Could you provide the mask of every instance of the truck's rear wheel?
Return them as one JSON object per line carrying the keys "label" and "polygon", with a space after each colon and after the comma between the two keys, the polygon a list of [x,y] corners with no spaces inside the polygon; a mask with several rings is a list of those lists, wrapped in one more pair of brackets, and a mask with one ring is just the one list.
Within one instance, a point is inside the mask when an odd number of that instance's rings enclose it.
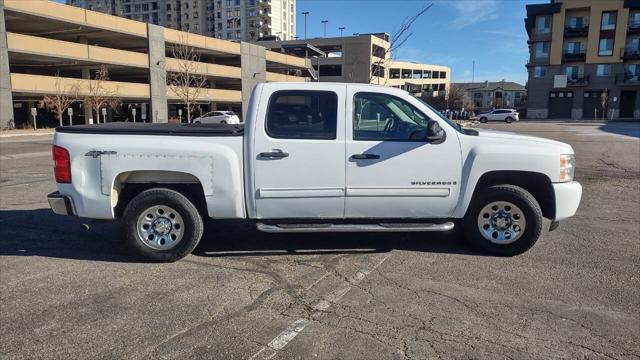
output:
{"label": "truck's rear wheel", "polygon": [[173,190],[162,188],[157,188],[144,191],[130,201],[125,210],[123,216],[124,226],[123,230],[126,241],[141,255],[151,260],[161,262],[172,262],[180,259],[191,253],[201,239],[203,231],[203,221],[196,207],[183,195]]}
{"label": "truck's rear wheel", "polygon": [[542,213],[538,203],[532,195],[522,188],[511,185],[499,185],[490,187],[482,191],[472,202],[464,220],[465,237],[472,245],[482,250],[495,254],[505,256],[514,256],[525,252],[533,246],[540,236],[542,229]]}

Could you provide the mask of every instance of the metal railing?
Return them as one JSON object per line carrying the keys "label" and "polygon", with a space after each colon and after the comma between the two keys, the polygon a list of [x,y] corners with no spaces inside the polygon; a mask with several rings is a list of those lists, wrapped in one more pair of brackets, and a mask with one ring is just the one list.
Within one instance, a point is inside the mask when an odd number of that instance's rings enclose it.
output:
{"label": "metal railing", "polygon": [[568,37],[578,37],[587,36],[589,31],[589,26],[587,25],[582,25],[584,26],[575,27],[569,26],[565,27],[565,30],[564,35]]}
{"label": "metal railing", "polygon": [[638,59],[640,59],[640,48],[632,48],[626,47],[620,49],[620,57],[625,60]]}
{"label": "metal railing", "polygon": [[616,84],[619,85],[631,85],[636,86],[640,85],[640,74],[628,73],[620,73],[616,74]]}
{"label": "metal railing", "polygon": [[573,77],[569,76],[567,78],[567,86],[584,86],[589,84],[589,75],[578,75]]}

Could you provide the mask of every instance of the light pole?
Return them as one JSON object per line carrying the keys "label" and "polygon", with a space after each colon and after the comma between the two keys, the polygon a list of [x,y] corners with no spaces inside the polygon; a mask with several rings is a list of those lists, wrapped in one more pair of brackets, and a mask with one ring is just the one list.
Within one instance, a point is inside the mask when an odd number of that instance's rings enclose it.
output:
{"label": "light pole", "polygon": [[340,37],[344,36],[343,35],[343,31],[347,28],[345,27],[341,27],[337,28],[340,30]]}
{"label": "light pole", "polygon": [[304,11],[306,12],[302,12],[302,15],[304,15],[304,28],[305,30],[304,34],[304,38],[307,39],[307,14],[308,16],[310,12],[308,11]]}
{"label": "light pole", "polygon": [[326,39],[326,28],[328,21],[329,20],[322,20],[321,23],[323,23],[324,27],[324,36]]}

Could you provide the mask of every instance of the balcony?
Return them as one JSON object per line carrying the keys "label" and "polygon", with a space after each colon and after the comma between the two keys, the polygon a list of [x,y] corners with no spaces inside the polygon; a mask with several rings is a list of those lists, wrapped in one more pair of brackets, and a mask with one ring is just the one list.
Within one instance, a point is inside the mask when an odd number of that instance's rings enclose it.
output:
{"label": "balcony", "polygon": [[626,60],[640,60],[640,48],[633,49],[631,48],[621,48],[620,55],[621,59]]}
{"label": "balcony", "polygon": [[568,62],[585,61],[586,59],[586,53],[583,51],[579,52],[575,52],[571,53],[567,52],[563,53],[562,57],[562,61],[564,62]]}
{"label": "balcony", "polygon": [[564,36],[567,37],[586,37],[588,34],[589,28],[588,24],[584,26],[578,27],[565,27]]}
{"label": "balcony", "polygon": [[570,87],[585,86],[589,84],[589,75],[577,75],[579,76],[575,76],[569,77],[567,79],[567,87]]}
{"label": "balcony", "polygon": [[634,23],[629,23],[628,29],[627,32],[629,34],[640,34],[640,22],[636,22]]}
{"label": "balcony", "polygon": [[640,74],[626,73],[619,73],[617,74],[616,75],[616,85],[621,86],[640,86]]}

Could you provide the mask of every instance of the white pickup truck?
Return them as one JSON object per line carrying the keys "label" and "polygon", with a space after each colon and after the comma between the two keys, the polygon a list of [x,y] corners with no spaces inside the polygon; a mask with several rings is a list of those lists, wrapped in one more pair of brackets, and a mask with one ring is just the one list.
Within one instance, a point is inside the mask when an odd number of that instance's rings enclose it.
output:
{"label": "white pickup truck", "polygon": [[562,220],[575,214],[581,198],[582,186],[574,180],[574,150],[567,144],[541,138],[487,130],[463,129],[403,90],[362,84],[316,83],[273,83],[257,85],[252,93],[245,124],[103,124],[57,128],[53,143],[53,155],[58,191],[47,196],[54,213],[98,219],[122,219],[124,237],[141,255],[156,261],[175,261],[191,253],[203,235],[203,219],[253,219],[259,230],[269,232],[410,232],[448,231],[459,225],[472,245],[491,253],[510,256],[526,252],[541,236],[543,216],[551,220],[551,230]]}

